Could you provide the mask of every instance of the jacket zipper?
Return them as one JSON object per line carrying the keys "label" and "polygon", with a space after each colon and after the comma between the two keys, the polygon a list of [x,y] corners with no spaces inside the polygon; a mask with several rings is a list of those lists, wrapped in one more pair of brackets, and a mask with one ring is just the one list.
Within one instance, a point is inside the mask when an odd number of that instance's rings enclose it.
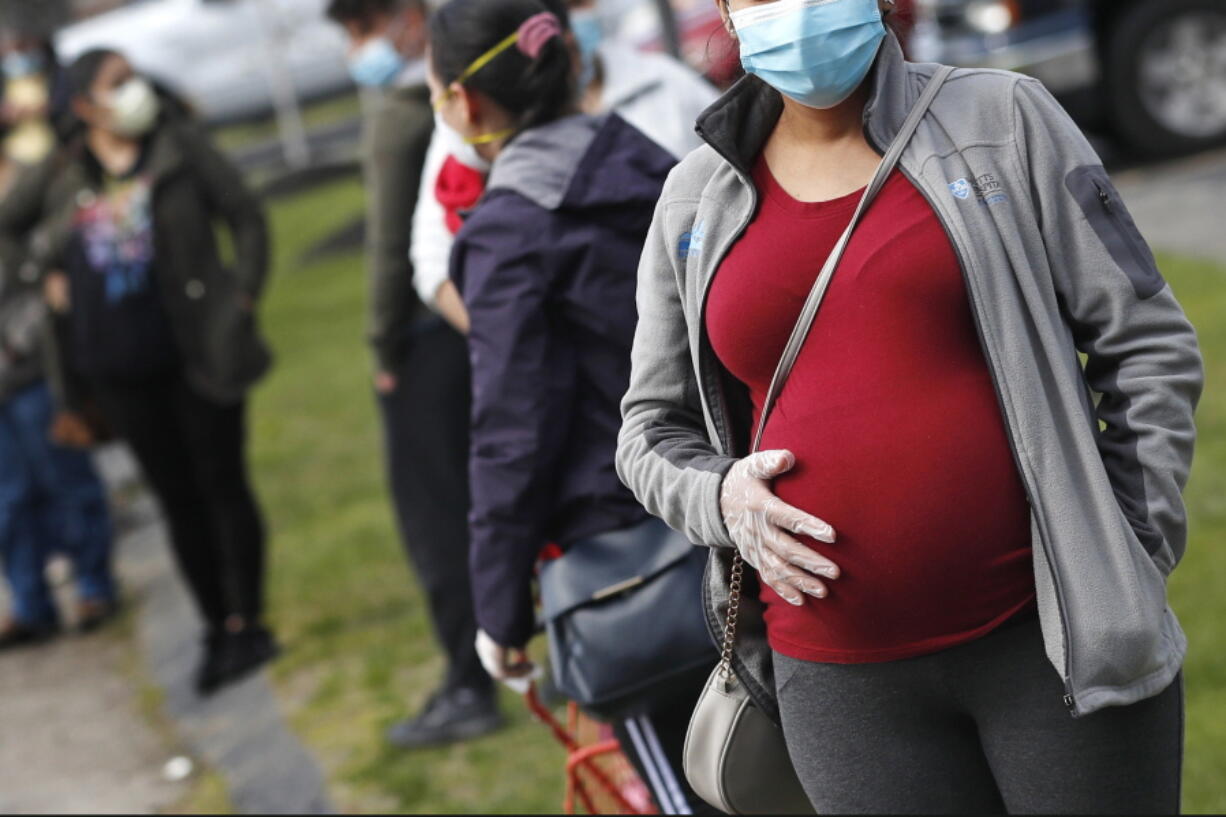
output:
{"label": "jacket zipper", "polygon": [[1131,231],[1127,229],[1118,210],[1113,205],[1113,199],[1109,191],[1096,179],[1091,179],[1098,193],[1098,198],[1102,207],[1115,227],[1117,232],[1126,244],[1133,259],[1140,269],[1144,269],[1150,266],[1150,262],[1139,249],[1132,238]]}
{"label": "jacket zipper", "polygon": [[[1005,404],[995,360],[987,343],[977,302],[974,295],[963,252],[928,191],[920,182],[904,169],[900,162],[898,168],[925,199],[941,224],[957,256],[960,270],[966,289],[978,339],[985,356],[997,401],[1000,408],[1015,465],[1023,479],[1029,504],[1034,508],[1033,493],[1025,471],[1021,466],[1014,432],[1004,409]],[[1064,635],[1063,644],[1065,671],[1062,680],[1064,690],[1063,703],[1073,717],[1078,717],[1071,679],[1071,637],[1063,594],[1063,590],[1042,525],[1039,525],[1039,539],[1045,553],[1048,568],[1054,587],[1058,610]]]}

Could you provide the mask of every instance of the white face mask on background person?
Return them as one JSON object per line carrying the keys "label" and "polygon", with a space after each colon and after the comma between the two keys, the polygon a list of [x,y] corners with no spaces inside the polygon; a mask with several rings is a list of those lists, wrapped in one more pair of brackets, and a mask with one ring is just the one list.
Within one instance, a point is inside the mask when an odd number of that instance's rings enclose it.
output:
{"label": "white face mask on background person", "polygon": [[113,90],[106,101],[105,106],[109,113],[109,129],[117,135],[129,138],[143,136],[152,129],[160,111],[160,103],[155,91],[148,81],[140,77],[132,77]]}
{"label": "white face mask on background person", "polygon": [[475,146],[467,142],[462,135],[451,126],[445,122],[440,113],[435,112],[435,127],[441,138],[448,154],[464,165],[482,173],[487,173],[491,167],[491,163],[479,154]]}

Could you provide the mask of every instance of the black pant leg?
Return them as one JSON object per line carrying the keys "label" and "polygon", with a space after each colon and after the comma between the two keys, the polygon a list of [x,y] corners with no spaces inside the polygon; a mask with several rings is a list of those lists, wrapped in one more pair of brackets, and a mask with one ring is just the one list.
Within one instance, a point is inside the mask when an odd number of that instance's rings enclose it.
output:
{"label": "black pant leg", "polygon": [[204,505],[211,519],[214,538],[211,544],[216,572],[224,595],[227,614],[238,615],[248,622],[259,622],[262,616],[265,561],[265,526],[249,480],[245,454],[246,445],[245,402],[221,405],[200,396],[182,381],[176,392],[177,410],[200,491],[199,501]]}
{"label": "black pant leg", "polygon": [[97,398],[108,422],[130,447],[164,514],[170,533],[171,544],[181,573],[202,616],[211,629],[220,629],[227,612],[223,589],[217,573],[212,544],[213,538],[212,520],[200,498],[201,491],[191,464],[192,454],[180,423],[176,403],[177,379],[167,379],[138,383],[99,382],[96,387]]}
{"label": "black pant leg", "polygon": [[435,634],[446,655],[448,664],[445,687],[491,689],[491,682],[481,666],[473,645],[477,631],[468,568],[468,470],[470,386],[467,346],[461,334],[440,322],[420,328],[411,339],[399,371],[396,391],[378,397],[383,423],[385,453],[391,494],[403,543],[427,598]]}

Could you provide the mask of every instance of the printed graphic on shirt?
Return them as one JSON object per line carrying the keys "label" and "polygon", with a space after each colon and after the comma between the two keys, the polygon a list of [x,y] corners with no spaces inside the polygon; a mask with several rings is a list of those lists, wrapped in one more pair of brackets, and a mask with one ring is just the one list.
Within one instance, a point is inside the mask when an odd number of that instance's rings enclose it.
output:
{"label": "printed graphic on shirt", "polygon": [[77,215],[77,224],[86,260],[93,273],[103,277],[105,302],[111,305],[135,295],[145,293],[150,287],[150,271],[154,255],[151,205],[151,183],[145,176],[132,179],[109,182],[100,195],[82,202]]}

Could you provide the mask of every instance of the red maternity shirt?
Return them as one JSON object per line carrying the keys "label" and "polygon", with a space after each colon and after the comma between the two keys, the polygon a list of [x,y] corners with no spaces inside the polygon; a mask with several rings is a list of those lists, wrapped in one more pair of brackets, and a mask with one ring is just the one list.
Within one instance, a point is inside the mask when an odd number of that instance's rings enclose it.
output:
{"label": "red maternity shirt", "polygon": [[[896,170],[862,221],[830,286],[811,333],[769,421],[761,448],[792,450],[798,466],[774,482],[778,497],[831,523],[838,539],[831,545],[800,537],[839,565],[843,576],[827,583],[830,595],[793,607],[763,585],[769,642],[774,650],[801,660],[847,663],[893,660],[932,652],[975,639],[1034,604],[1029,505],[1011,454],[990,375],[978,340],[959,262],[941,223],[917,189]],[[827,202],[801,203],[782,190],[761,159],[754,170],[762,204],[754,220],[721,265],[710,290],[706,312],[707,331],[718,359],[749,389],[757,418],[776,363],[820,268],[852,216],[862,192]]]}

